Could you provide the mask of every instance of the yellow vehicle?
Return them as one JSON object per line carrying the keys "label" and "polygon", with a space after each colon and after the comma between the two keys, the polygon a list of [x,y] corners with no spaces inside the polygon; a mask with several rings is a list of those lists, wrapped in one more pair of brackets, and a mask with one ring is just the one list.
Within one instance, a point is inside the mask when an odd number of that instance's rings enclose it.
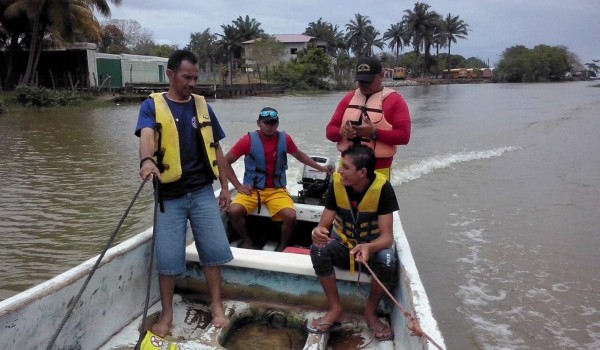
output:
{"label": "yellow vehicle", "polygon": [[393,79],[396,80],[406,79],[407,72],[405,67],[395,67],[393,73]]}

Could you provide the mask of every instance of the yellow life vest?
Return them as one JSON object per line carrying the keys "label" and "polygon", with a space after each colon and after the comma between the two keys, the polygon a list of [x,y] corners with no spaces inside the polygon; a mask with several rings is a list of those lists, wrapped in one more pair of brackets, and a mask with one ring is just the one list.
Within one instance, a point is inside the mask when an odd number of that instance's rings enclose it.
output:
{"label": "yellow life vest", "polygon": [[[379,130],[392,130],[392,125],[385,119],[383,109],[383,102],[391,93],[395,93],[395,90],[385,87],[381,91],[374,94],[368,98],[357,88],[344,114],[341,126],[345,125],[349,121],[358,121],[362,117],[363,111],[367,114],[373,126]],[[379,140],[363,139],[361,143],[366,145],[373,149],[377,158],[388,158],[393,156],[396,152],[397,146],[384,143]],[[345,137],[337,143],[337,147],[340,152],[346,150],[353,142]]]}
{"label": "yellow life vest", "polygon": [[[162,183],[168,183],[176,181],[180,179],[182,175],[182,168],[180,154],[179,136],[175,121],[170,109],[165,99],[164,93],[154,93],[149,96],[154,100],[155,105],[157,129],[155,133],[155,151],[153,157],[161,169],[161,173]],[[216,150],[217,144],[215,143],[207,104],[203,96],[192,94],[196,108],[196,116],[201,137],[203,141],[203,151],[204,159],[208,162],[207,167],[212,171],[213,179],[217,178],[219,174],[216,158]],[[158,148],[160,143],[160,151]]]}
{"label": "yellow life vest", "polygon": [[[368,188],[357,208],[357,212],[353,213],[349,197],[345,187],[341,180],[341,174],[335,172],[333,181],[334,193],[337,207],[336,214],[333,225],[333,231],[341,240],[344,245],[350,249],[360,243],[370,241],[379,237],[380,233],[378,222],[378,207],[382,189],[387,180],[382,174],[375,173],[376,177],[372,184]],[[354,258],[350,255],[350,272],[354,275]]]}

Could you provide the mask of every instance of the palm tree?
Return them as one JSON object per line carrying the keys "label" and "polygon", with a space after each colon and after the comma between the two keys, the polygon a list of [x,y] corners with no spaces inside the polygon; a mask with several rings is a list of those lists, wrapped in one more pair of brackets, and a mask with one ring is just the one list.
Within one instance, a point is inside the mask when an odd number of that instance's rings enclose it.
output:
{"label": "palm tree", "polygon": [[[29,53],[26,69],[20,84],[31,84],[42,49],[44,39],[51,39],[59,42],[69,38],[76,32],[96,31],[99,37],[100,27],[93,14],[94,9],[107,18],[110,14],[110,9],[107,0],[19,0],[9,5],[5,11],[5,16],[12,18],[26,15],[29,21],[30,29],[28,33],[30,37]],[[110,0],[114,5],[119,5],[122,0]]]}
{"label": "palm tree", "polygon": [[424,65],[423,73],[428,70],[429,53],[433,40],[437,19],[439,15],[433,11],[429,11],[430,5],[423,3],[416,2],[413,10],[408,9],[404,11],[405,13],[402,22],[408,32],[409,40],[413,47],[415,53],[418,58],[422,49],[424,53]]}
{"label": "palm tree", "polygon": [[368,27],[372,27],[370,19],[366,16],[362,16],[360,13],[355,14],[355,18],[345,25],[346,29],[346,33],[345,37],[346,45],[354,52],[355,56],[360,57],[365,56],[365,51],[366,41],[365,39]]}
{"label": "palm tree", "polygon": [[436,50],[436,68],[435,75],[437,79],[439,75],[439,63],[440,65],[439,52],[440,48],[446,47],[446,36],[445,23],[443,17],[437,17],[437,23],[435,29],[434,28],[433,45]]}
{"label": "palm tree", "polygon": [[444,29],[445,31],[444,36],[446,40],[448,49],[447,61],[448,77],[450,76],[450,56],[451,44],[452,42],[456,43],[458,38],[465,39],[468,34],[468,24],[467,24],[457,16],[452,16],[449,12],[444,21]]}
{"label": "palm tree", "polygon": [[337,25],[333,25],[330,23],[319,18],[317,22],[310,22],[305,30],[303,34],[321,39],[329,42],[336,50],[344,48],[344,36]]}
{"label": "palm tree", "polygon": [[256,39],[261,37],[265,37],[265,33],[263,29],[260,28],[261,24],[255,18],[251,18],[247,14],[244,19],[240,15],[236,20],[232,21],[237,32],[237,36],[239,37],[242,42],[244,41]]}
{"label": "palm tree", "polygon": [[396,56],[396,60],[397,62],[399,57],[399,53],[403,48],[405,43],[408,43],[409,39],[408,38],[408,33],[405,26],[401,22],[394,24],[392,24],[390,28],[384,33],[383,38],[384,41],[390,40],[388,47],[393,50],[395,50]]}
{"label": "palm tree", "polygon": [[17,52],[25,44],[24,39],[29,27],[27,15],[23,14],[19,16],[9,16],[6,12],[7,8],[12,4],[19,0],[4,0],[0,2],[0,26],[1,26],[7,41],[5,44],[8,48],[8,59],[4,78],[4,86],[8,86],[12,81],[12,73],[14,57]]}
{"label": "palm tree", "polygon": [[225,51],[225,54],[230,54],[232,63],[235,62],[235,67],[231,67],[231,72],[237,71],[237,62],[242,56],[243,47],[242,42],[259,38],[266,37],[264,30],[260,28],[261,23],[257,21],[257,20],[246,15],[244,19],[241,15],[233,21],[232,20],[233,25],[221,25],[224,34],[216,34],[222,38],[218,45],[221,49]]}
{"label": "palm tree", "polygon": [[377,38],[380,34],[380,32],[376,30],[373,26],[367,26],[364,38],[365,42],[364,56],[373,56],[373,47],[378,47],[379,49],[383,49],[384,43],[382,40]]}
{"label": "palm tree", "polygon": [[316,22],[310,22],[305,30],[303,34],[306,35],[318,38],[325,40],[329,40],[333,38],[332,28],[332,24],[319,18]]}
{"label": "palm tree", "polygon": [[242,41],[239,36],[238,32],[234,26],[230,25],[222,25],[223,34],[215,34],[221,38],[217,44],[217,51],[223,54],[223,57],[230,57],[225,59],[226,62],[229,62],[229,69],[231,76],[231,84],[233,79],[233,62],[235,57],[235,53],[238,49],[241,53],[241,43]]}

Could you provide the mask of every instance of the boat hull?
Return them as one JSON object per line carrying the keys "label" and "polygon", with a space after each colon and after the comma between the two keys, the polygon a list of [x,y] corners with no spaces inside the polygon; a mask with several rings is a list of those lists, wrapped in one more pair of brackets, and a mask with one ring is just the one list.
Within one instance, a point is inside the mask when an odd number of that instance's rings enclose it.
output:
{"label": "boat hull", "polygon": [[[55,349],[97,349],[109,339],[142,313],[145,300],[152,232],[148,230],[109,250],[94,275],[55,342]],[[72,269],[26,291],[0,302],[0,328],[2,332],[0,343],[0,349],[45,349],[90,272],[96,261],[95,257]],[[158,287],[155,282],[151,292],[151,302],[155,303],[159,298]],[[157,280],[155,273],[152,279]]]}
{"label": "boat hull", "polygon": [[[109,250],[56,341],[55,349],[121,349],[133,346],[138,338],[146,292],[152,233],[150,229]],[[227,313],[233,319],[252,310],[268,307],[293,313],[305,323],[325,313],[327,305],[322,289],[315,275],[308,255],[233,248],[234,260],[222,268],[223,284],[223,296]],[[16,348],[29,349],[46,347],[92,268],[97,258],[94,258],[50,280],[0,303],[0,326],[3,331],[0,340],[0,348]],[[177,281],[177,297],[182,311],[176,317],[173,335],[185,349],[220,349],[231,328],[219,329],[206,320],[211,317],[207,307],[206,284],[194,245],[190,244],[186,250],[187,270]],[[362,273],[360,288],[356,284],[357,275],[351,275],[348,271],[336,270],[338,285],[347,315],[346,324],[355,324],[354,335],[363,349],[434,349],[432,345],[422,338],[410,336],[404,315],[389,302],[382,305],[382,311],[388,314],[395,333],[394,341],[379,342],[371,339],[371,333],[361,317],[364,300],[369,288],[369,277]],[[439,344],[443,344],[443,339],[433,315],[397,212],[394,215],[394,237],[400,263],[399,285],[394,292],[397,300],[418,319],[423,329]],[[318,223],[322,206],[297,204],[297,219],[310,227]],[[304,349],[326,349],[330,334],[318,335],[309,334]],[[160,306],[156,272],[153,268],[150,314],[159,312]],[[190,317],[190,309],[204,317]]]}

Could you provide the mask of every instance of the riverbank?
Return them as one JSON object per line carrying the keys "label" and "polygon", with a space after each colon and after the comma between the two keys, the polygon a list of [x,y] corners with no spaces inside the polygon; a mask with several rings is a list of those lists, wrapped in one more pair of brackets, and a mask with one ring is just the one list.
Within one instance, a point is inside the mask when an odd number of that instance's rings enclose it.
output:
{"label": "riverbank", "polygon": [[73,107],[88,107],[92,108],[105,106],[107,100],[116,95],[109,93],[99,95],[88,93],[80,93],[78,101],[73,101],[67,105],[40,107],[36,105],[24,105],[17,100],[14,91],[4,91],[0,93],[0,114],[8,112],[16,112],[35,109],[42,109],[40,110],[49,109],[56,110],[65,109],[69,109]]}
{"label": "riverbank", "polygon": [[412,79],[394,80],[384,80],[382,85],[389,87],[411,86],[432,85],[455,84],[474,84],[489,83],[493,83],[498,82],[493,79],[454,79],[428,78],[410,78]]}
{"label": "riverbank", "polygon": [[[129,91],[122,93],[115,92],[93,93],[80,93],[81,100],[74,104],[66,106],[47,107],[25,106],[16,101],[13,91],[6,91],[0,92],[0,114],[11,111],[13,112],[34,109],[43,109],[47,108],[56,109],[68,109],[74,107],[94,108],[105,106],[109,103],[118,104],[128,104],[126,103],[138,104],[147,98],[148,94],[155,90],[150,91]],[[299,94],[318,95],[329,91],[317,90],[284,90],[280,85],[274,84],[235,84],[231,85],[215,85],[214,90],[211,90],[211,94],[203,94],[209,99],[224,99],[255,96],[261,96],[265,97],[282,95],[283,94]],[[387,87],[393,87],[454,84],[471,84],[500,83],[490,79],[453,79],[449,81],[445,79],[423,78],[411,78],[413,79],[397,80],[387,79],[383,81],[383,85]],[[600,87],[600,84],[595,84],[591,87]],[[340,91],[346,91],[352,88],[340,89]],[[167,91],[162,88],[155,91]],[[590,82],[596,82],[599,80],[590,80]]]}

